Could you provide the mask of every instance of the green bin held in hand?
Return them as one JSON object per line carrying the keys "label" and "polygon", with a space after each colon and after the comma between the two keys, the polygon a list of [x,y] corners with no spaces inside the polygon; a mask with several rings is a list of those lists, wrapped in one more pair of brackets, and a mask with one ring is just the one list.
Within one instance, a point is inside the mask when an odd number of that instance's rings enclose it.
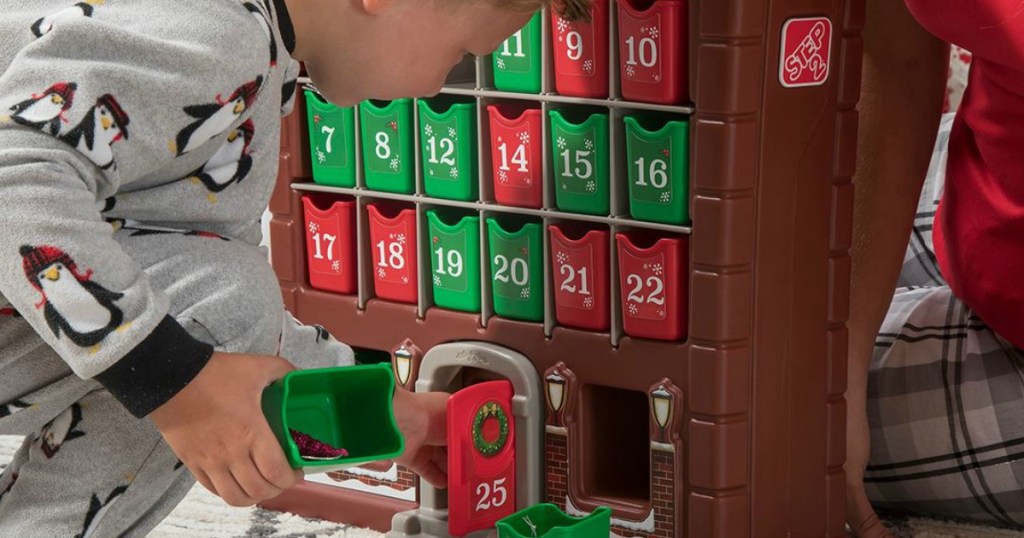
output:
{"label": "green bin held in hand", "polygon": [[567,118],[564,111],[553,110],[549,113],[550,119],[553,169],[554,173],[556,206],[563,211],[594,215],[608,215],[610,203],[609,194],[609,127],[607,113],[593,113],[581,123],[574,123]]}
{"label": "green bin held in hand", "polygon": [[536,322],[543,321],[544,309],[543,236],[541,223],[522,221],[509,217],[500,219],[487,218],[490,274],[493,292],[493,307],[496,314],[506,318]]}
{"label": "green bin held in hand", "polygon": [[573,517],[566,514],[554,504],[542,503],[524,509],[498,521],[496,525],[499,538],[607,538],[610,534],[611,509],[604,506],[599,507],[587,516],[581,517]]}
{"label": "green bin held in hand", "polygon": [[629,187],[630,213],[637,220],[679,225],[689,224],[689,123],[685,120],[664,121],[650,116],[626,116],[624,120],[626,133],[626,146]]}
{"label": "green bin held in hand", "polygon": [[429,226],[429,242],[431,274],[434,304],[439,307],[470,312],[481,312],[480,267],[480,240],[479,217],[455,210],[432,209],[427,211]]}
{"label": "green bin held in hand", "polygon": [[415,188],[415,165],[412,106],[412,99],[399,99],[394,101],[384,102],[370,100],[360,103],[360,123],[363,163],[366,185],[368,189],[386,192],[409,194],[413,193]]}
{"label": "green bin held in hand", "polygon": [[[395,386],[390,363],[374,364],[292,371],[266,388],[262,395],[262,409],[272,430],[279,441],[291,466],[308,474],[330,472],[374,461],[395,458],[404,452],[404,440],[396,424],[392,402]],[[304,458],[290,433],[293,429],[332,447],[345,449],[347,455],[333,459],[321,460]]]}
{"label": "green bin held in hand", "polygon": [[418,100],[420,126],[421,165],[423,172],[425,193],[432,197],[465,201],[475,201],[478,195],[477,124],[475,103],[455,102],[442,97],[430,100]]}
{"label": "green bin held in hand", "polygon": [[310,148],[313,179],[315,183],[341,187],[354,187],[356,183],[354,108],[350,107],[342,108],[327,102],[315,91],[306,88],[305,93],[310,142]]}
{"label": "green bin held in hand", "polygon": [[495,88],[502,91],[536,94],[541,92],[541,12],[537,11],[525,26],[507,39],[491,54]]}

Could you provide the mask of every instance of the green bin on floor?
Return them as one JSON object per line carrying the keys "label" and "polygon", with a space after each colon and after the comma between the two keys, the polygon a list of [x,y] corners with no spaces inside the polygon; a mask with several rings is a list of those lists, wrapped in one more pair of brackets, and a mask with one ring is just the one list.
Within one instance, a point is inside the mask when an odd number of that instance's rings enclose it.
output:
{"label": "green bin on floor", "polygon": [[566,514],[556,505],[549,503],[541,503],[517,512],[498,521],[496,525],[499,538],[607,538],[610,534],[611,510],[603,505],[588,515],[581,517],[573,517]]}
{"label": "green bin on floor", "polygon": [[360,103],[360,123],[363,164],[366,185],[368,189],[386,192],[410,194],[415,190],[414,126],[413,124],[412,99],[399,99],[394,101],[384,102],[370,100]]}
{"label": "green bin on floor", "polygon": [[[394,379],[390,362],[385,363],[292,371],[266,388],[262,395],[262,409],[272,430],[279,441],[291,466],[309,474],[330,472],[374,461],[395,458],[403,453],[404,440],[396,424],[392,400],[395,388]],[[311,460],[303,458],[289,433],[291,428],[332,446],[346,449],[349,455],[329,460]]]}
{"label": "green bin on floor", "polygon": [[493,293],[493,307],[496,314],[503,317],[526,321],[543,321],[544,309],[543,237],[542,224],[509,217],[500,219],[487,218],[490,275]]}
{"label": "green bin on floor", "polygon": [[429,241],[431,276],[434,304],[439,307],[470,312],[477,312],[481,311],[480,266],[480,241],[479,218],[476,214],[446,209],[431,209],[426,212],[429,225]]}
{"label": "green bin on floor", "polygon": [[689,224],[689,123],[685,120],[675,120],[665,121],[655,116],[625,116],[626,146],[629,187],[630,213],[633,218],[645,221],[679,225]]}

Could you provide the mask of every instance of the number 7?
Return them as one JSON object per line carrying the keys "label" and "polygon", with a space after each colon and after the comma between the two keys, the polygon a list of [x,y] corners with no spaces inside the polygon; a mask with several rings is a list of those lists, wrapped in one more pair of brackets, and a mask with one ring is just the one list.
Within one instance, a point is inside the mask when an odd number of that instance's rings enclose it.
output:
{"label": "number 7", "polygon": [[325,144],[327,153],[332,153],[332,138],[335,128],[324,125],[321,130],[322,133],[327,133],[327,138]]}

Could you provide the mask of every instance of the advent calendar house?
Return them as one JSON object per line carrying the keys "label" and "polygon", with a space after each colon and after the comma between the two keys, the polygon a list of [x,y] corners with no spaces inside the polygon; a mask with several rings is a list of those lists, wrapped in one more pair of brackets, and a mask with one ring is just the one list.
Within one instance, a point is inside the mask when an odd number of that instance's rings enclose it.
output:
{"label": "advent calendar house", "polygon": [[283,132],[280,180],[271,205],[271,249],[286,305],[304,323],[318,323],[359,350],[360,361],[390,361],[399,390],[452,392],[451,447],[456,461],[448,490],[435,490],[388,461],[317,476],[269,506],[381,529],[393,536],[445,536],[492,530],[496,519],[545,501],[575,516],[610,507],[612,534],[627,537],[841,536],[843,531],[846,335],[852,210],[863,11],[862,0],[598,0],[591,24],[570,23],[545,10],[489,57],[465,61],[436,98],[365,103],[345,110],[326,103],[307,82]]}

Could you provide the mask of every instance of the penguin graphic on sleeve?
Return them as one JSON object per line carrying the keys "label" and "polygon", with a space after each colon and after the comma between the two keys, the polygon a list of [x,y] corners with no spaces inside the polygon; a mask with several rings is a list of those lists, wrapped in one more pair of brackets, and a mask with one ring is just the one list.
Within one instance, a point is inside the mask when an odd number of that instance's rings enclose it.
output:
{"label": "penguin graphic on sleeve", "polygon": [[0,406],[0,418],[5,418],[25,409],[32,407],[32,405],[19,399],[16,399]]}
{"label": "penguin graphic on sleeve", "polygon": [[263,77],[259,76],[254,80],[246,83],[239,87],[225,100],[218,94],[213,103],[185,107],[184,112],[196,120],[179,132],[175,140],[169,142],[169,147],[176,156],[181,156],[193,150],[217,136],[227,131],[235,122],[254,102],[262,85]]}
{"label": "penguin graphic on sleeve", "polygon": [[75,535],[75,538],[91,538],[103,517],[117,499],[127,491],[129,485],[122,485],[112,490],[107,496],[105,501],[101,501],[98,495],[94,493],[91,498],[89,510],[87,512],[83,526],[82,532]]}
{"label": "penguin graphic on sleeve", "polygon": [[13,105],[7,110],[11,113],[5,117],[16,123],[42,130],[54,136],[58,135],[62,127],[62,123],[67,123],[66,113],[72,106],[77,84],[67,82],[61,82],[53,85],[40,94],[34,94],[29,98]]}
{"label": "penguin graphic on sleeve", "polygon": [[20,250],[25,274],[31,285],[43,296],[35,308],[43,308],[45,318],[54,335],[59,338],[63,334],[80,347],[87,348],[93,353],[99,351],[100,343],[113,331],[126,329],[129,324],[122,325],[124,314],[114,303],[124,295],[109,290],[90,280],[92,276],[91,269],[84,274],[79,271],[75,262],[68,254],[53,246],[37,246],[23,245]]}
{"label": "penguin graphic on sleeve", "polygon": [[211,203],[217,203],[216,194],[222,191],[232,184],[241,182],[251,169],[253,160],[249,150],[255,129],[251,120],[247,120],[228,134],[226,141],[203,167],[195,171],[189,179],[194,183],[203,185],[210,191],[206,196]]}
{"label": "penguin graphic on sleeve", "polygon": [[31,28],[32,33],[39,39],[51,31],[56,23],[62,20],[68,20],[83,17],[92,17],[94,11],[94,7],[102,4],[104,0],[89,0],[77,3],[52,14],[41,18],[35,21]]}
{"label": "penguin graphic on sleeve", "polygon": [[116,99],[110,93],[101,96],[79,124],[60,138],[88,158],[101,169],[105,170],[114,168],[116,164],[114,160],[112,145],[120,140],[129,138],[127,129],[129,118]]}

